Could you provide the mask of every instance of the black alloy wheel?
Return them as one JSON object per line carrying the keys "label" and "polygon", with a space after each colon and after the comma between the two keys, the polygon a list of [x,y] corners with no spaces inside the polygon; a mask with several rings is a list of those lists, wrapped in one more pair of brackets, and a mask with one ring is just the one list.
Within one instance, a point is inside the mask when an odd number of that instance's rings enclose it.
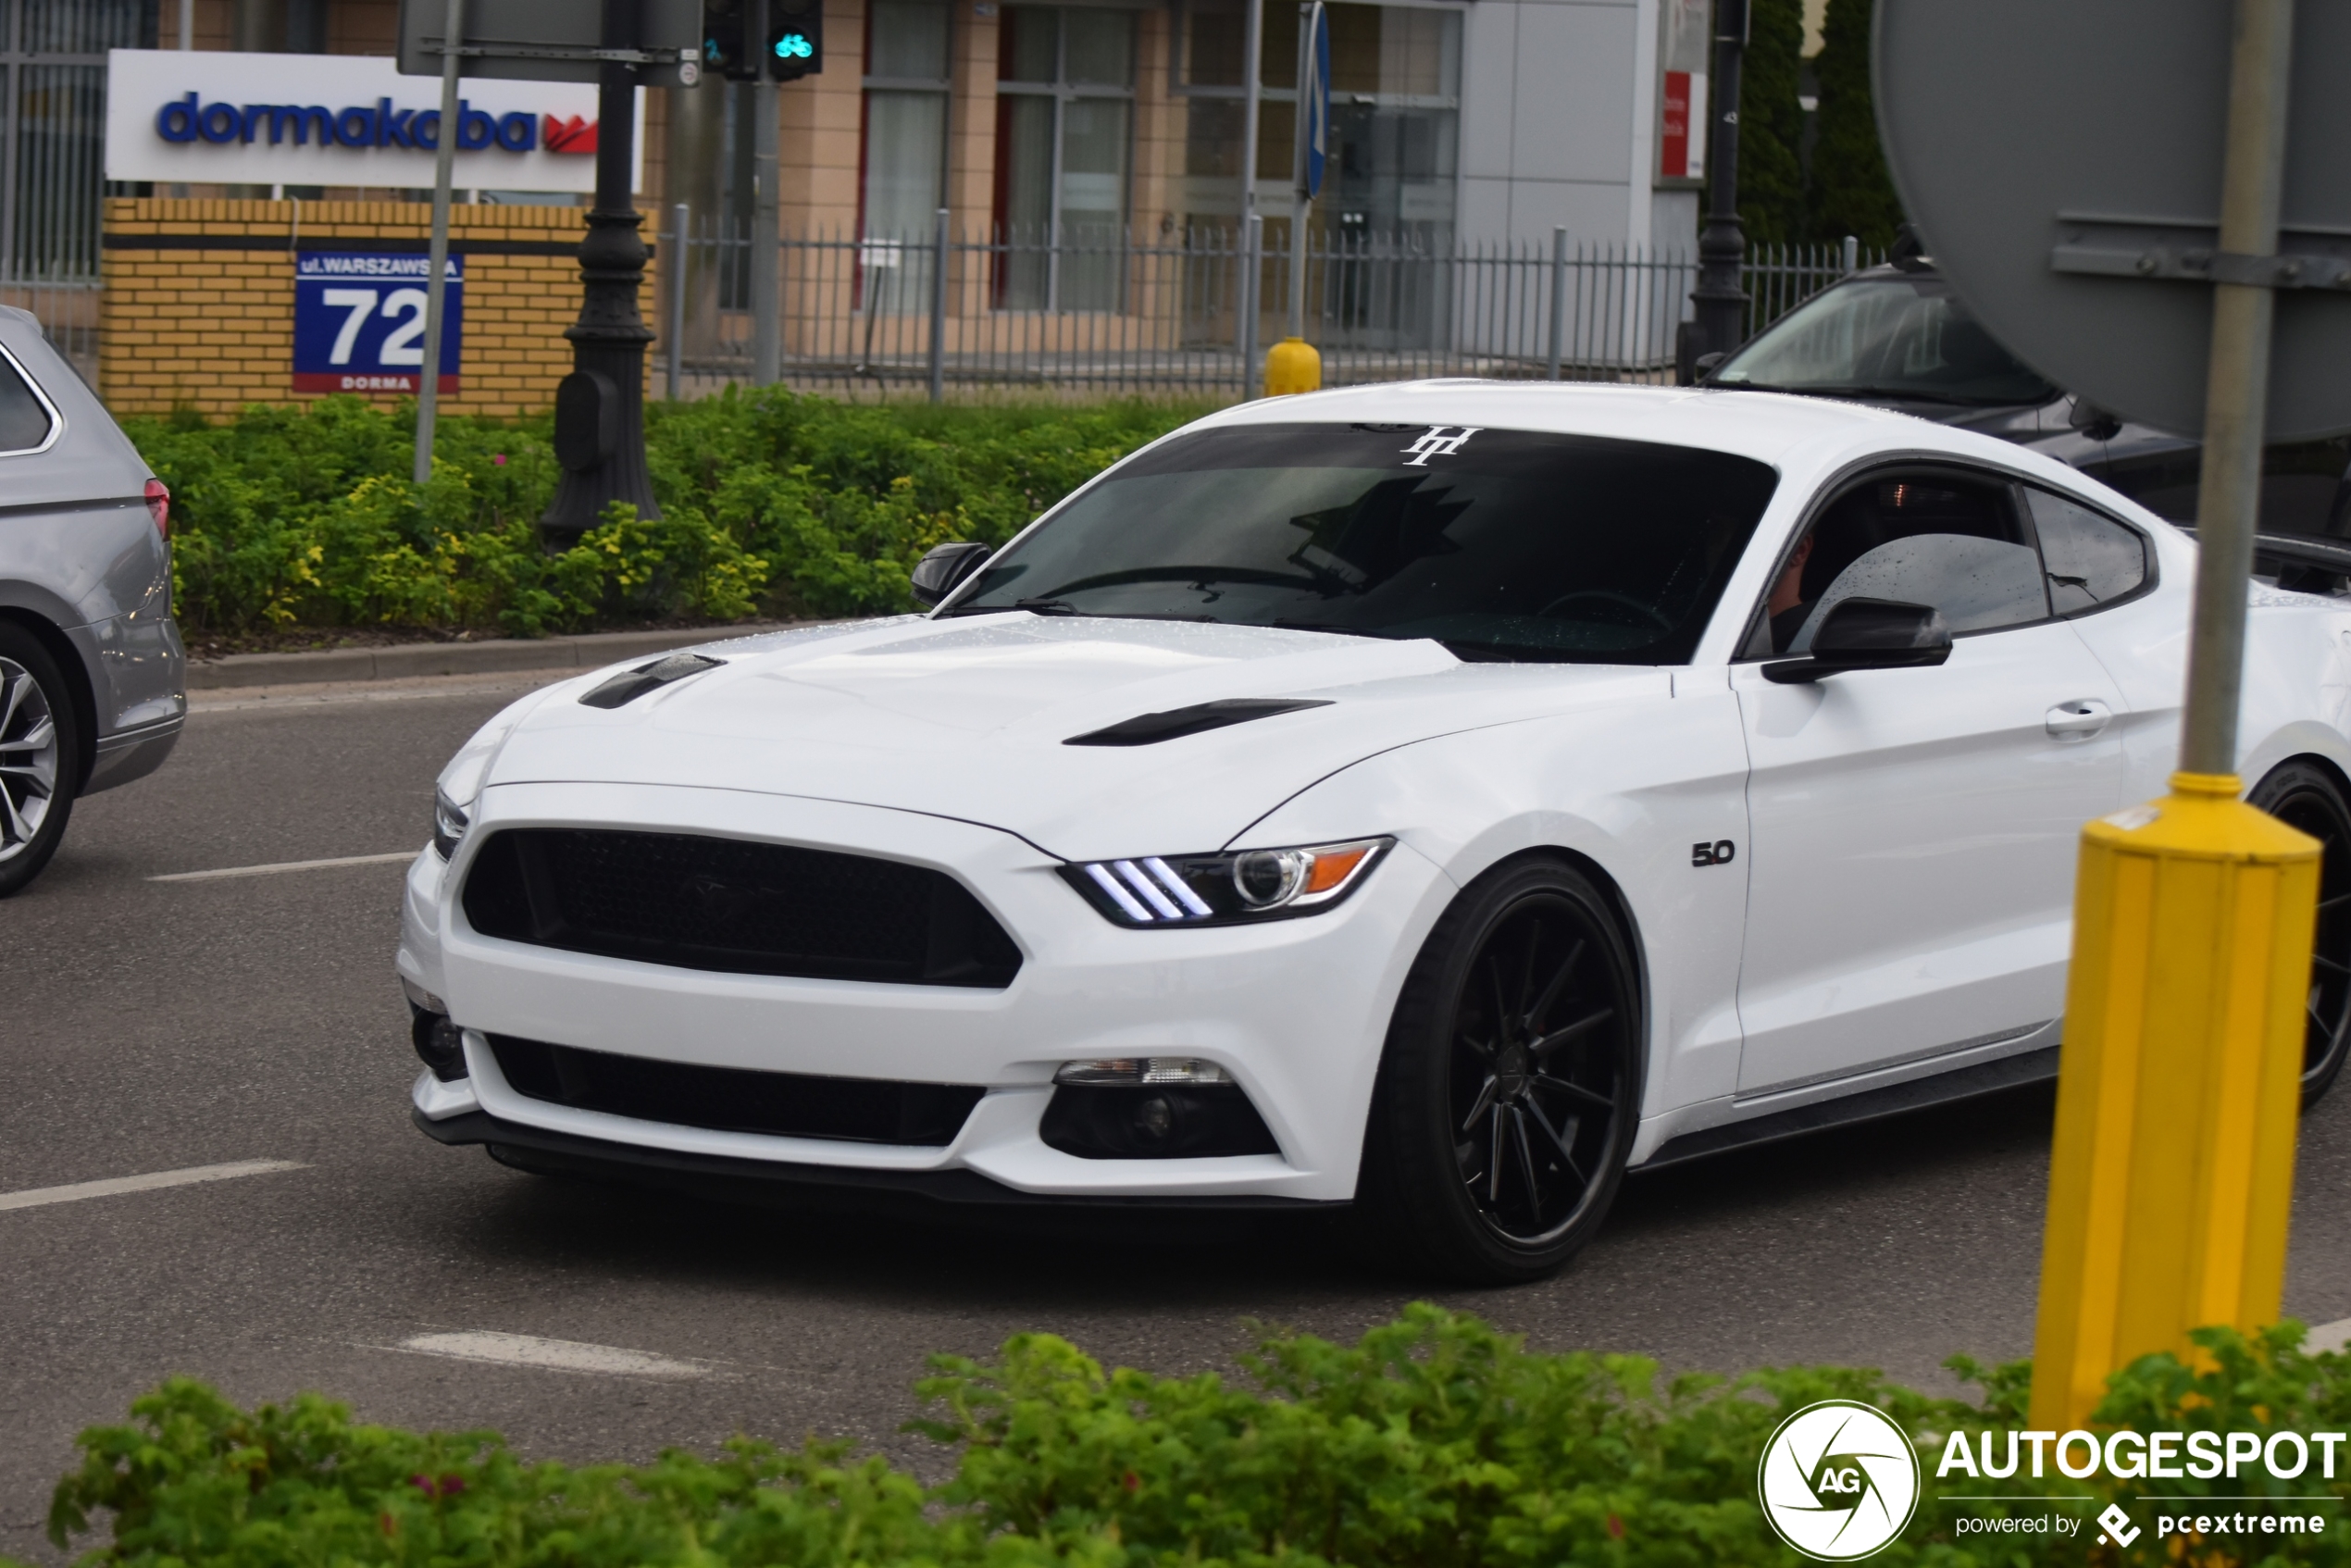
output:
{"label": "black alloy wheel", "polygon": [[1515,861],[1471,885],[1433,931],[1399,1002],[1375,1095],[1362,1184],[1367,1207],[1416,1249],[1424,1262],[1456,1278],[1500,1284],[1537,1278],[1555,1271],[1595,1233],[1618,1190],[1638,1115],[1640,1016],[1633,964],[1613,907],[1588,877],[1559,860]]}
{"label": "black alloy wheel", "polygon": [[2302,1078],[2302,1102],[2307,1108],[2323,1095],[2338,1075],[2351,1048],[2351,806],[2346,805],[2341,783],[2328,767],[2298,759],[2283,765],[2265,777],[2248,797],[2250,803],[2321,842],[2322,853],[2310,979],[2306,1002],[2306,1042]]}

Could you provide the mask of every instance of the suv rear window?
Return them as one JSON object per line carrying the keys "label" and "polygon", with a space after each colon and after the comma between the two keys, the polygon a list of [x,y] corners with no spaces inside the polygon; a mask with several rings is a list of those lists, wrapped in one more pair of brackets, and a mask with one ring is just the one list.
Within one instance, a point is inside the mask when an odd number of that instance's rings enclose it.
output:
{"label": "suv rear window", "polygon": [[0,454],[22,452],[39,448],[49,436],[54,417],[44,402],[9,357],[0,355]]}

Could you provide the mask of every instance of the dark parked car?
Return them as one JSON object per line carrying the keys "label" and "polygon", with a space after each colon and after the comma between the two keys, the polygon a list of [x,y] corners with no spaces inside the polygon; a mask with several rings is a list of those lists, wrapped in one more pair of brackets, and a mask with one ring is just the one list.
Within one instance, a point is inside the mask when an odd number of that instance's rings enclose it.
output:
{"label": "dark parked car", "polygon": [[185,713],[185,659],[171,611],[167,492],[77,373],[45,341],[34,317],[0,306],[0,898],[19,890],[37,876],[63,837],[73,799],[144,777],[161,765],[177,740]]}
{"label": "dark parked car", "polygon": [[[1929,260],[1897,251],[1895,262],[1854,274],[1789,313],[1702,374],[1703,385],[1804,393],[1864,402],[2014,441],[2086,472],[2169,520],[2194,527],[2201,454],[2197,442],[2117,418],[2053,385],[2011,355],[1972,318]],[[2351,437],[2273,444],[2267,451],[2260,500],[2261,570],[2288,587],[2341,592],[2351,557]]]}

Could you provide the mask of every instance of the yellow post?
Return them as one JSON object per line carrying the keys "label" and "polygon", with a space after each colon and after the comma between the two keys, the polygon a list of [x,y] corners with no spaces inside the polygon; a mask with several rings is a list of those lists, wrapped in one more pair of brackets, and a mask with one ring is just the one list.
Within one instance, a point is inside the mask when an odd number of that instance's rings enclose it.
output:
{"label": "yellow post", "polygon": [[[2083,1426],[2112,1372],[2149,1351],[2192,1353],[2187,1330],[2207,1324],[2258,1328],[2278,1314],[2285,1257],[2320,857],[2319,844],[2238,801],[2237,749],[2249,580],[2261,469],[2274,295],[2263,280],[2215,282],[2197,516],[2198,550],[2180,762],[2169,798],[2089,825],[2082,844],[2030,1411],[2035,1427],[2060,1432]],[[2234,0],[2218,248],[2246,256],[2275,255],[2282,199],[2295,0]]]}
{"label": "yellow post", "polygon": [[1269,350],[1265,364],[1264,389],[1267,397],[1319,391],[1321,387],[1321,363],[1318,351],[1295,335],[1285,337]]}
{"label": "yellow post", "polygon": [[2034,1428],[2061,1432],[2084,1426],[2110,1373],[2148,1351],[2189,1352],[2187,1329],[2214,1323],[2253,1328],[2276,1320],[2284,1265],[2320,845],[2241,801],[2234,776],[2178,773],[2169,798],[2088,825],[2082,843],[2030,1410]]}

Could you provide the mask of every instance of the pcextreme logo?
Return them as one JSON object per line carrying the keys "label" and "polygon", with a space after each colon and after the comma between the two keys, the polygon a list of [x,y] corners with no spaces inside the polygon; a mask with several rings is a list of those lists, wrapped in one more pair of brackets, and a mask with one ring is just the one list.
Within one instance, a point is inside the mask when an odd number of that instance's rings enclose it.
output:
{"label": "pcextreme logo", "polygon": [[1893,1541],[1910,1521],[1921,1494],[1920,1467],[1910,1440],[1895,1422],[1875,1407],[1856,1401],[1826,1400],[1798,1410],[1775,1430],[1764,1450],[1759,1471],[1759,1493],[1764,1513],[1777,1534],[1794,1549],[1819,1562],[1847,1562],[1872,1555]]}

